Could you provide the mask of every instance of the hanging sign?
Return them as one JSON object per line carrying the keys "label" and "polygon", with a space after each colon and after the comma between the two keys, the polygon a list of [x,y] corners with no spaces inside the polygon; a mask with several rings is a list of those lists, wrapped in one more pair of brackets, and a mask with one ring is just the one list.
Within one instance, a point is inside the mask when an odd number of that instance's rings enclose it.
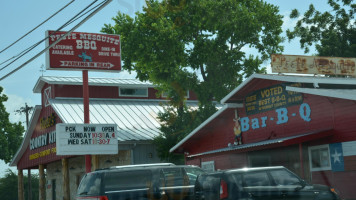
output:
{"label": "hanging sign", "polygon": [[[98,34],[94,33],[72,32],[51,48],[46,53],[46,69],[73,70],[115,71],[121,71],[121,58],[120,39],[119,35]],[[46,43],[46,47],[57,41],[60,37],[67,32],[63,32],[47,31],[46,34],[47,38]]]}
{"label": "hanging sign", "polygon": [[271,60],[271,64],[272,72],[277,73],[291,73],[312,74],[316,74],[337,75],[343,75],[356,76],[356,58],[327,57],[315,56],[307,56],[285,55],[280,55],[272,54]]}
{"label": "hanging sign", "polygon": [[116,154],[118,153],[117,127],[116,124],[56,124],[56,141],[57,155],[79,155]]}

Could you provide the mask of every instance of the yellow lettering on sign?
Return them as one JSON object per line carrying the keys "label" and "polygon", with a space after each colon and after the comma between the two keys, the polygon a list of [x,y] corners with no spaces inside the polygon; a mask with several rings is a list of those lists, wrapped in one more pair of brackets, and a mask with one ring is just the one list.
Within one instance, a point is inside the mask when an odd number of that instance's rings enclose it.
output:
{"label": "yellow lettering on sign", "polygon": [[44,150],[40,152],[32,154],[29,156],[29,160],[33,160],[38,158],[40,157],[44,157],[50,155],[52,153],[56,153],[56,147],[53,148]]}

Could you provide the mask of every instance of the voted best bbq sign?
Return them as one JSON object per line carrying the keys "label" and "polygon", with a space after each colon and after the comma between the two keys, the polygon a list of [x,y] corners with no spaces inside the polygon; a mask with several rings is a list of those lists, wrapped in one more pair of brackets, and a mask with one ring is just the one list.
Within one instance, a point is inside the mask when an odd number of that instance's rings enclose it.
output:
{"label": "voted best bbq sign", "polygon": [[[72,32],[51,48],[46,53],[46,69],[73,70],[115,71],[121,70],[121,59],[120,38],[118,35],[98,34],[94,33]],[[46,34],[47,38],[46,43],[47,47],[55,42],[67,32],[63,32],[47,31]]]}
{"label": "voted best bbq sign", "polygon": [[57,155],[78,155],[101,154],[118,154],[117,124],[56,124],[56,141]]}

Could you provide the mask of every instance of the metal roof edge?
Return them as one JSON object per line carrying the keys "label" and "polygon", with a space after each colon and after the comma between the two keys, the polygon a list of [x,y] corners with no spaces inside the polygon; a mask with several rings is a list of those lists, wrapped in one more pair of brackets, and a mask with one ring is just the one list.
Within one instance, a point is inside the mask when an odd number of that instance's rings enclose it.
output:
{"label": "metal roof edge", "polygon": [[244,81],[237,87],[224,97],[220,102],[221,104],[225,104],[228,99],[230,98],[238,91],[242,88],[249,82],[257,76],[259,74],[254,74],[252,75],[247,79]]}
{"label": "metal roof edge", "polygon": [[17,166],[17,164],[23,154],[26,150],[27,145],[29,142],[31,138],[33,132],[36,126],[36,124],[39,118],[42,108],[42,106],[38,105],[36,105],[34,109],[34,111],[30,121],[30,126],[25,133],[25,137],[24,137],[22,142],[18,150],[14,156],[11,162],[10,161],[10,166]]}
{"label": "metal roof edge", "polygon": [[[186,156],[190,158],[205,155],[211,154],[237,150],[242,150],[258,146],[264,146],[274,144],[284,143],[285,142],[294,139],[302,138],[303,137],[316,135],[316,134],[328,132],[326,135],[321,137],[326,137],[332,135],[333,133],[334,132],[329,132],[333,130],[334,129],[330,127],[328,128],[321,129],[319,130],[315,130],[307,133],[290,136],[281,138],[277,138],[269,140],[259,141],[257,142],[244,144],[235,146],[236,145],[233,145],[226,147],[214,150],[204,152]],[[308,137],[310,138],[314,139],[316,138]],[[251,146],[251,145],[255,145],[256,146]]]}
{"label": "metal roof edge", "polygon": [[[162,99],[132,99],[114,98],[91,98],[88,100],[97,101],[131,101],[148,102],[157,102],[168,103],[169,101],[170,100]],[[77,97],[57,97],[53,99],[50,100],[83,100],[83,98]],[[196,100],[186,100],[186,103],[197,103],[200,101]]]}
{"label": "metal roof edge", "polygon": [[[45,83],[57,85],[82,85],[82,82],[68,81],[49,81],[44,79],[49,78],[74,78],[78,78],[82,79],[82,77],[69,77],[49,76],[41,76],[37,81],[33,89],[34,94],[35,93],[41,93],[42,88]],[[93,77],[94,78],[89,78],[88,81],[89,86],[112,86],[131,87],[146,87],[151,88],[155,87],[155,85],[151,83],[145,83],[142,81],[139,81],[143,83],[141,84],[129,84],[109,83],[97,83],[92,80],[98,79],[102,79],[121,80],[134,80],[138,81],[140,80],[134,79],[123,79],[115,78]]]}
{"label": "metal roof edge", "polygon": [[222,105],[223,104],[236,93],[241,89],[249,82],[253,79],[256,78],[270,80],[282,81],[287,82],[309,83],[318,84],[341,84],[352,85],[356,85],[356,78],[344,78],[326,77],[312,76],[290,75],[268,74],[254,74],[244,81],[237,87],[221,100]]}
{"label": "metal roof edge", "polygon": [[200,130],[206,125],[218,116],[223,112],[229,108],[237,108],[237,107],[242,105],[240,104],[225,104],[225,105],[211,116],[206,120],[202,123],[190,133],[179,142],[173,147],[171,148],[169,152],[173,152],[174,151],[180,146],[184,143],[195,134]]}

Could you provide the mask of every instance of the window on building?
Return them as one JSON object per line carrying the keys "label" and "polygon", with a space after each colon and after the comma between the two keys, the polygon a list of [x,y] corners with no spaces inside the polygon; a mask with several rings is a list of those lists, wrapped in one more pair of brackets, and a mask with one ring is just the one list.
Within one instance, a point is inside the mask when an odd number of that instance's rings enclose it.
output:
{"label": "window on building", "polygon": [[215,170],[215,165],[214,161],[208,161],[204,162],[201,162],[201,168],[205,170],[206,171],[210,172],[214,172]]}
{"label": "window on building", "polygon": [[148,88],[120,88],[119,90],[119,94],[120,96],[135,97],[148,97]]}
{"label": "window on building", "polygon": [[319,145],[321,146],[317,146],[309,147],[309,153],[310,165],[311,171],[316,171],[329,170],[331,169],[330,160],[329,149],[329,145]]}

